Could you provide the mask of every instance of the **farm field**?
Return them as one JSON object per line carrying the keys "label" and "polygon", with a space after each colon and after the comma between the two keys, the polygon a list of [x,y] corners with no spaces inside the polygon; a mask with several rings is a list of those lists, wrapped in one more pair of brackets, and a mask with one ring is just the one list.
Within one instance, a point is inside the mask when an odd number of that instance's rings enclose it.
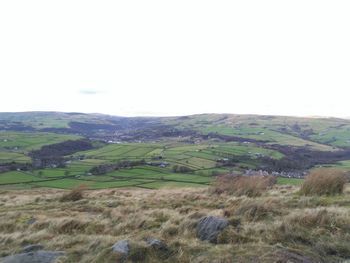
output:
{"label": "farm field", "polygon": [[36,150],[40,148],[45,145],[53,144],[69,140],[78,140],[82,136],[51,133],[41,132],[14,132],[2,131],[0,134],[0,148],[1,152],[8,152],[27,153],[32,150]]}
{"label": "farm field", "polygon": [[[224,126],[222,127],[211,127],[203,129],[203,133],[206,134],[213,133],[217,133],[230,136],[237,136],[248,139],[254,139],[263,141],[267,141],[270,143],[275,143],[284,145],[299,146],[309,146],[313,149],[326,151],[333,150],[333,147],[318,143],[306,140],[292,135],[280,133],[273,130],[268,129],[264,128],[238,127],[228,127]],[[339,146],[340,144],[334,145]]]}
{"label": "farm field", "polygon": [[[248,170],[275,169],[282,171],[284,166],[292,170],[294,165],[300,165],[299,170],[310,169],[316,165],[333,166],[350,171],[350,152],[347,148],[350,140],[350,124],[348,120],[334,119],[300,118],[276,116],[231,115],[225,114],[208,114],[178,117],[152,118],[127,118],[92,114],[36,112],[37,113],[0,113],[0,168],[6,165],[11,168],[0,170],[0,185],[1,189],[12,188],[54,188],[69,189],[82,185],[89,189],[116,188],[128,187],[154,189],[166,187],[205,187],[211,184],[217,175],[232,173],[243,173]],[[58,145],[69,141],[87,140],[92,145],[84,150],[69,149],[70,154],[47,156],[47,151],[39,158],[52,160],[41,167],[35,167],[32,154],[48,145]],[[294,178],[278,178],[278,184],[299,185],[301,180]],[[320,156],[321,164],[318,160],[304,166],[305,156],[313,158],[314,153]],[[329,154],[331,162],[323,164],[324,159],[325,154]],[[59,154],[62,149],[58,147],[55,154]],[[100,168],[107,171],[95,173]],[[295,157],[294,152],[300,152]],[[338,157],[338,153],[345,156]],[[113,167],[125,163],[119,167]]]}
{"label": "farm field", "polygon": [[[97,149],[80,152],[75,153],[72,157],[85,156],[82,160],[77,158],[73,161],[69,161],[64,168],[49,168],[32,171],[19,171],[0,174],[0,187],[4,187],[7,185],[26,185],[34,188],[39,187],[62,188],[62,189],[73,188],[82,185],[90,189],[129,187],[151,188],[150,189],[165,187],[180,187],[187,186],[204,187],[209,185],[213,179],[213,174],[222,174],[230,172],[229,168],[221,167],[217,160],[232,156],[250,156],[253,160],[256,155],[268,155],[275,159],[283,158],[282,154],[276,151],[264,149],[250,144],[246,145],[236,143],[218,144],[186,145],[178,143],[176,144],[154,144],[144,143],[132,144],[129,143],[125,144],[110,144]],[[106,164],[111,164],[125,160],[144,160],[146,164],[130,168],[120,169],[101,175],[91,175],[89,171],[96,166]],[[174,166],[182,166],[190,169],[185,172],[173,172]],[[6,156],[6,153],[1,153]]]}

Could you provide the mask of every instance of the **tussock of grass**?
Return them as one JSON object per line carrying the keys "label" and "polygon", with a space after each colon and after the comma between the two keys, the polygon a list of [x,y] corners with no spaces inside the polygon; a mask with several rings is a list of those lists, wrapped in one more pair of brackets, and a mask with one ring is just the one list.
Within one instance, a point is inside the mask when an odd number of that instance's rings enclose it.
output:
{"label": "tussock of grass", "polygon": [[217,243],[220,244],[241,244],[251,242],[251,238],[248,237],[238,231],[233,226],[229,226],[222,232],[219,235],[217,239]]}
{"label": "tussock of grass", "polygon": [[239,216],[245,220],[251,222],[261,221],[262,220],[275,217],[276,216],[281,214],[280,207],[279,203],[274,199],[267,199],[263,201],[257,200],[250,201],[252,200],[250,200],[242,202],[239,207],[235,210],[234,214],[235,216]]}
{"label": "tussock of grass", "polygon": [[301,187],[300,193],[304,195],[333,195],[342,194],[344,190],[344,187],[346,183],[346,178],[345,173],[341,171],[336,169],[319,169],[311,172],[306,178],[304,182]]}
{"label": "tussock of grass", "polygon": [[299,226],[309,228],[322,228],[331,231],[339,231],[341,230],[346,232],[350,232],[350,218],[349,218],[337,209],[338,211],[337,213],[324,208],[322,209],[314,208],[316,209],[309,209],[298,212],[292,214],[287,217],[287,221],[289,225]]}
{"label": "tussock of grass", "polygon": [[83,199],[83,192],[86,188],[84,186],[80,186],[78,187],[73,189],[69,192],[64,194],[60,199],[60,202],[64,202],[77,201]]}
{"label": "tussock of grass", "polygon": [[261,176],[259,175],[253,176],[229,175],[218,176],[212,188],[212,193],[220,194],[224,193],[233,195],[237,196],[241,196],[245,195],[249,197],[257,197],[262,195],[262,193],[266,191],[272,187],[276,182],[276,178],[272,176]]}

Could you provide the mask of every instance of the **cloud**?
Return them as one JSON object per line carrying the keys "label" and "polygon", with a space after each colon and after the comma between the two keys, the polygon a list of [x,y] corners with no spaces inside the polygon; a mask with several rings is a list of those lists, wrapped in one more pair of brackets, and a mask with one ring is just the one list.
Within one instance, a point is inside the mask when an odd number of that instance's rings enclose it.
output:
{"label": "cloud", "polygon": [[86,95],[95,95],[103,93],[103,91],[91,89],[81,89],[80,91],[79,89],[79,94]]}

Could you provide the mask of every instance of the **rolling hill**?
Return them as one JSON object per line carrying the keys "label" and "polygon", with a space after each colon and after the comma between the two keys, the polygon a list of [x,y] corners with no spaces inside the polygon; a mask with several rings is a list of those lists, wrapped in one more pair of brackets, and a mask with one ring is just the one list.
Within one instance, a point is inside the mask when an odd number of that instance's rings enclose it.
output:
{"label": "rolling hill", "polygon": [[[4,188],[25,188],[42,187],[69,188],[84,185],[92,189],[122,187],[159,188],[166,186],[192,186],[199,187],[208,185],[216,175],[234,172],[246,173],[252,170],[261,170],[282,177],[303,178],[305,172],[317,166],[335,166],[348,169],[347,161],[350,160],[350,120],[334,118],[303,118],[279,116],[242,115],[224,114],[208,114],[174,117],[125,117],[94,114],[51,112],[24,112],[22,113],[0,113],[0,186]],[[80,148],[84,140],[89,144],[88,148]],[[71,149],[65,151],[65,146]]]}

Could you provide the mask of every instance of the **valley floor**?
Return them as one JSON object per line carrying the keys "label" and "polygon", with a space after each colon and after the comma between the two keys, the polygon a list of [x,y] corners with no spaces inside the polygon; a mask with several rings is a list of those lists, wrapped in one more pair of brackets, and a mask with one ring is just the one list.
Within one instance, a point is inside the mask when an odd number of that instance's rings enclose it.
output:
{"label": "valley floor", "polygon": [[[256,198],[240,197],[212,194],[209,188],[185,188],[152,190],[140,189],[85,190],[83,199],[73,202],[60,202],[61,196],[69,191],[52,189],[24,190],[4,190],[0,192],[0,258],[21,252],[24,246],[32,244],[42,244],[46,250],[66,252],[57,262],[118,262],[117,256],[110,248],[119,240],[130,240],[130,252],[126,262],[297,262],[344,262],[350,259],[350,190],[348,185],[344,195],[329,197],[307,197],[297,194],[298,186],[275,185],[273,189]],[[199,240],[196,236],[196,225],[201,217],[211,215],[227,218],[230,225],[218,236],[218,245]],[[146,245],[147,238],[155,238],[163,241],[168,246],[166,250],[156,251]]]}

